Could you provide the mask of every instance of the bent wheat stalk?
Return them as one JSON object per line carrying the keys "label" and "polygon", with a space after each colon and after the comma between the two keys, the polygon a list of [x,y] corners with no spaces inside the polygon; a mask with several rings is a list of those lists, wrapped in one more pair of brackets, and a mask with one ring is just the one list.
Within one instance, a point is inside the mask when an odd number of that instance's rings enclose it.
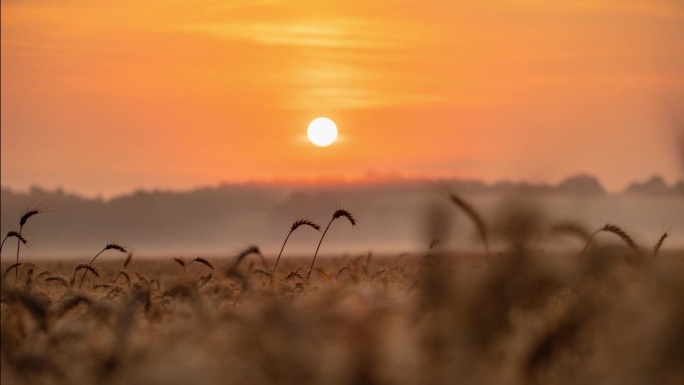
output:
{"label": "bent wheat stalk", "polygon": [[334,220],[339,218],[344,217],[348,219],[352,226],[356,226],[356,220],[351,213],[346,210],[342,209],[337,209],[334,213],[323,234],[319,242],[315,253],[309,270],[307,274],[306,281],[308,283],[311,274],[313,270],[315,261],[319,250],[323,240],[329,229]]}
{"label": "bent wheat stalk", "polygon": [[197,257],[186,264],[184,263],[180,260],[176,258],[173,258],[183,266],[183,270],[181,274],[181,276],[183,276],[189,266],[194,262],[198,262],[208,267],[212,270],[214,270],[213,266],[210,262],[205,259],[201,257]]}
{"label": "bent wheat stalk", "polygon": [[302,226],[308,226],[316,230],[316,231],[320,231],[320,225],[311,221],[307,219],[302,219],[293,223],[289,232],[285,239],[281,248],[278,256],[272,273],[270,279],[269,288],[272,286],[278,264],[283,252],[285,246],[289,238],[294,231],[298,228]]}
{"label": "bent wheat stalk", "polygon": [[595,231],[590,237],[585,247],[582,252],[583,255],[586,252],[590,245],[594,237],[601,232],[608,232],[612,233],[616,235],[626,243],[632,249],[636,250],[640,247],[636,243],[624,230],[617,226],[609,223]]}
{"label": "bent wheat stalk", "polygon": [[[43,210],[36,208],[25,213],[20,219],[20,227],[19,231],[16,236],[17,238],[17,242],[16,263],[20,262],[19,261],[19,254],[20,246],[22,242],[25,244],[25,239],[23,239],[22,234],[23,228],[29,218],[33,216],[43,212]],[[17,286],[18,276],[18,270],[15,270],[15,287]]]}
{"label": "bent wheat stalk", "polygon": [[27,241],[22,235],[15,231],[9,231],[3,239],[1,244],[0,245],[0,253],[7,239],[11,237],[15,237],[25,245],[27,244]]}
{"label": "bent wheat stalk", "polygon": [[[123,247],[119,245],[111,243],[112,244],[108,244],[98,253],[97,253],[87,265],[90,266],[92,265],[98,256],[108,250],[114,250],[118,251],[122,253],[127,253],[128,251]],[[80,288],[82,285],[87,274],[87,273],[91,270],[86,268],[84,272],[81,280],[78,287]]]}
{"label": "bent wheat stalk", "polygon": [[490,253],[487,235],[487,232],[485,224],[482,218],[474,208],[468,203],[459,196],[454,193],[449,193],[449,197],[450,201],[466,214],[466,215],[476,227],[479,236],[482,242],[485,249],[486,256],[489,256]]}

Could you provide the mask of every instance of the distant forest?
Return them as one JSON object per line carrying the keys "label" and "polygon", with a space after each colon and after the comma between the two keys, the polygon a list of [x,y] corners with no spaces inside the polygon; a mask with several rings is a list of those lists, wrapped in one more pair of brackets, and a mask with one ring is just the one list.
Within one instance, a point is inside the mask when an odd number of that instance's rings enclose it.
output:
{"label": "distant forest", "polygon": [[[577,220],[594,227],[608,221],[626,221],[622,225],[641,231],[648,237],[684,217],[684,209],[680,199],[684,196],[684,180],[670,185],[657,176],[643,182],[635,182],[618,194],[608,194],[599,181],[591,176],[582,175],[569,178],[556,185],[519,182],[502,182],[491,184],[471,180],[415,181],[355,185],[295,186],[267,184],[226,185],[183,192],[161,191],[138,191],[107,200],[86,198],[60,190],[50,191],[35,187],[27,192],[15,192],[3,186],[1,198],[1,230],[3,234],[16,229],[21,213],[38,206],[47,212],[34,219],[24,232],[35,256],[67,255],[82,256],[112,241],[123,243],[142,254],[157,255],[204,253],[216,254],[229,253],[251,244],[256,244],[267,250],[278,246],[293,221],[306,217],[323,223],[337,207],[349,209],[359,218],[360,224],[356,230],[344,229],[331,235],[327,249],[342,253],[368,251],[387,252],[418,251],[424,246],[425,213],[434,206],[454,215],[456,240],[465,248],[471,243],[472,230],[444,198],[445,191],[454,191],[466,197],[492,219],[507,199],[529,199],[552,220]],[[295,252],[309,253],[317,234],[300,234],[289,249]],[[625,210],[625,202],[629,202],[630,210]]]}

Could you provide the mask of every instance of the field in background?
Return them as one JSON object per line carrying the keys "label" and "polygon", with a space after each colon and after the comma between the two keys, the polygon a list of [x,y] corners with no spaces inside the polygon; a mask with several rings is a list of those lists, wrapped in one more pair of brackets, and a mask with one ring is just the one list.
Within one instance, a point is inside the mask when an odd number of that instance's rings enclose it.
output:
{"label": "field in background", "polygon": [[3,262],[2,301],[2,383],[55,384],[304,384],[377,384],[518,383],[522,384],[633,383],[681,384],[684,373],[684,250],[670,251],[654,256],[650,249],[633,250],[623,243],[609,244],[607,234],[582,254],[579,241],[562,253],[529,248],[530,233],[515,232],[508,239],[507,247],[490,255],[443,252],[438,244],[427,253],[380,258],[367,253],[353,257],[318,259],[309,283],[305,282],[311,257],[282,259],[271,285],[272,258],[266,267],[255,254],[234,258],[214,259],[183,266],[170,258],[151,261],[133,258],[121,273],[125,256],[92,263],[99,277],[90,272],[79,289],[83,268],[74,275],[75,261],[27,262],[20,266],[16,287],[14,270]]}

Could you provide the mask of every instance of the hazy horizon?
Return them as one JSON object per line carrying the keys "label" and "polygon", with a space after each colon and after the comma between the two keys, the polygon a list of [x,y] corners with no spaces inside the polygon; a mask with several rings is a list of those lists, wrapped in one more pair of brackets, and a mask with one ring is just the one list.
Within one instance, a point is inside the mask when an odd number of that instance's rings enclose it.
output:
{"label": "hazy horizon", "polygon": [[[493,245],[497,245],[501,218],[509,208],[521,207],[539,217],[545,233],[555,224],[571,221],[592,231],[607,223],[620,224],[647,250],[663,231],[672,232],[665,248],[684,248],[684,239],[676,234],[683,224],[677,221],[684,217],[684,181],[676,185],[667,185],[658,179],[636,182],[627,193],[608,194],[596,179],[587,176],[570,178],[556,185],[533,185],[518,183],[490,185],[475,181],[444,181],[440,183],[413,181],[340,185],[226,185],[183,191],[138,191],[104,200],[73,195],[66,191],[52,191],[35,188],[25,194],[3,189],[0,199],[1,213],[0,234],[15,229],[21,214],[36,207],[47,212],[36,217],[24,230],[32,248],[28,253],[34,256],[66,256],[81,257],[110,242],[119,242],[134,250],[138,256],[200,255],[229,256],[250,245],[258,245],[269,258],[277,254],[286,232],[294,221],[305,218],[324,224],[336,208],[348,209],[360,222],[355,228],[340,223],[328,237],[322,255],[345,255],[367,253],[394,255],[424,251],[428,243],[426,232],[428,214],[436,209],[447,220],[445,245],[464,251],[481,251],[481,246],[474,234],[473,226],[446,198],[447,191],[455,192],[468,200],[483,217],[491,231]],[[320,233],[311,231],[298,234],[288,247],[287,256],[310,255]],[[566,246],[570,251],[581,247],[580,241],[546,236],[539,240],[540,247]],[[608,236],[600,242],[615,241]]]}
{"label": "hazy horizon", "polygon": [[489,186],[508,183],[553,186],[572,178],[585,176],[595,178],[608,194],[620,194],[634,184],[645,183],[655,178],[661,178],[669,187],[684,181],[684,177],[668,179],[657,173],[653,173],[645,178],[635,178],[616,188],[608,188],[600,178],[590,173],[580,173],[563,176],[555,180],[530,180],[505,178],[490,180],[486,180],[475,177],[471,178],[445,177],[438,178],[416,177],[407,177],[396,174],[385,174],[371,173],[365,178],[337,178],[323,177],[311,180],[292,179],[288,180],[277,179],[267,180],[250,180],[239,182],[231,182],[225,181],[212,184],[202,184],[180,188],[176,188],[160,186],[152,187],[134,187],[130,189],[124,189],[105,194],[97,190],[93,192],[75,190],[61,185],[47,186],[36,183],[31,183],[20,188],[2,183],[1,188],[17,193],[28,193],[36,189],[51,192],[61,192],[89,199],[102,199],[107,200],[140,192],[158,192],[185,193],[205,189],[212,189],[224,187],[257,186],[295,188],[308,188],[312,189],[333,187],[337,186],[347,188],[361,187],[371,185],[415,184],[420,182],[426,186],[435,185],[446,182],[467,182],[482,183]]}

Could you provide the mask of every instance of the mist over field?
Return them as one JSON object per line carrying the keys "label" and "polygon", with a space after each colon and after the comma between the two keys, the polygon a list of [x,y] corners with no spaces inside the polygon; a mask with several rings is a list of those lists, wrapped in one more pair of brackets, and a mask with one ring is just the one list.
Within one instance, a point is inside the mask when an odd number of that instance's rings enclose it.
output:
{"label": "mist over field", "polygon": [[[521,206],[543,215],[545,225],[574,220],[592,230],[609,223],[617,224],[633,235],[640,246],[650,248],[664,230],[673,235],[665,245],[669,248],[684,248],[684,237],[678,236],[684,225],[684,182],[669,184],[657,177],[634,183],[620,193],[607,193],[597,179],[589,176],[574,176],[556,185],[503,182],[489,185],[478,181],[411,181],[348,185],[305,186],[265,184],[223,185],[182,192],[162,191],[139,191],[105,200],[85,198],[59,190],[51,191],[35,187],[27,192],[19,192],[3,187],[1,199],[1,230],[3,234],[16,228],[22,213],[35,207],[44,208],[48,212],[37,217],[23,231],[31,249],[25,249],[26,258],[61,257],[84,258],[111,241],[125,245],[142,257],[168,257],[174,255],[196,255],[229,256],[249,245],[258,245],[268,258],[276,256],[290,226],[294,221],[305,217],[322,224],[326,224],[335,208],[346,208],[359,219],[359,225],[353,228],[336,223],[326,239],[321,255],[353,255],[361,253],[392,254],[420,252],[427,248],[426,221],[427,213],[437,211],[451,223],[445,235],[444,243],[455,250],[479,250],[480,246],[471,223],[446,198],[446,192],[452,191],[464,196],[482,213],[492,230],[497,226],[496,219],[502,211]],[[311,255],[321,234],[312,231],[301,231],[291,238],[284,255]],[[582,248],[575,239],[538,239],[538,247]]]}

